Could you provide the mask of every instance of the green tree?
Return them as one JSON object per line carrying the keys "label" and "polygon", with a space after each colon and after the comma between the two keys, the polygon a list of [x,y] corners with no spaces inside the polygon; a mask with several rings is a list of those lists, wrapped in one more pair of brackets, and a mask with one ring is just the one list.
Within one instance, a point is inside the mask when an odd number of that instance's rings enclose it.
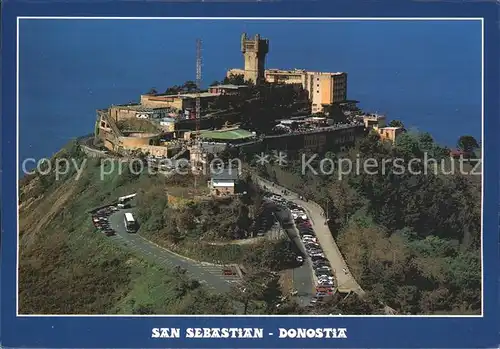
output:
{"label": "green tree", "polygon": [[479,145],[476,139],[472,136],[469,135],[465,135],[460,137],[457,143],[457,147],[461,150],[465,152],[471,152],[478,148],[480,146]]}
{"label": "green tree", "polygon": [[404,124],[399,120],[391,120],[389,124],[387,125],[390,127],[399,127],[404,128]]}
{"label": "green tree", "polygon": [[178,93],[182,92],[182,86],[175,85],[171,87],[170,87],[165,90],[165,94],[170,95],[174,94],[178,94]]}
{"label": "green tree", "polygon": [[184,91],[189,92],[187,93],[195,92],[197,89],[198,88],[196,82],[189,80],[185,82],[182,87]]}
{"label": "green tree", "polygon": [[224,83],[225,84],[242,85],[246,84],[243,74],[230,74],[230,76],[229,77],[225,77],[223,81]]}

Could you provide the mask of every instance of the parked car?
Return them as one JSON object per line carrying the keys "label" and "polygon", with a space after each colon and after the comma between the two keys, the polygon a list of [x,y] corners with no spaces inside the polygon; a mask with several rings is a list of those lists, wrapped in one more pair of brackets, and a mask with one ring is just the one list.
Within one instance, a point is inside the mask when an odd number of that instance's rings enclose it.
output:
{"label": "parked car", "polygon": [[309,247],[308,248],[312,250],[316,250],[317,252],[318,253],[323,254],[323,252],[320,246],[313,245],[309,245]]}
{"label": "parked car", "polygon": [[322,274],[318,276],[318,281],[325,282],[333,282],[334,279],[333,276],[325,275]]}
{"label": "parked car", "polygon": [[325,260],[324,254],[323,256],[317,255],[313,255],[315,256],[311,256],[311,258],[313,261],[318,260]]}
{"label": "parked car", "polygon": [[223,269],[223,275],[236,275],[236,272],[232,269],[228,268],[224,268],[226,269]]}
{"label": "parked car", "polygon": [[333,291],[334,284],[332,283],[318,283],[317,289],[315,290],[320,291],[322,291],[330,293],[334,292]]}
{"label": "parked car", "polygon": [[320,245],[318,243],[310,239],[309,239],[305,238],[307,239],[302,239],[302,243],[303,242],[305,246],[316,247],[318,247],[319,249]]}
{"label": "parked car", "polygon": [[325,266],[330,266],[330,264],[328,260],[327,259],[323,259],[321,260],[317,260],[313,262],[313,265],[318,266],[327,265]]}
{"label": "parked car", "polygon": [[320,278],[321,277],[328,277],[333,275],[330,272],[326,271],[319,270],[315,270],[315,274]]}
{"label": "parked car", "polygon": [[307,247],[306,245],[306,250],[307,250],[312,254],[323,253],[322,248],[321,250],[320,246],[314,246],[308,245]]}
{"label": "parked car", "polygon": [[331,268],[330,267],[325,265],[320,265],[322,266],[317,266],[317,270],[331,271]]}
{"label": "parked car", "polygon": [[321,250],[321,246],[317,244],[313,243],[306,243],[304,244],[306,248],[306,249],[319,250]]}

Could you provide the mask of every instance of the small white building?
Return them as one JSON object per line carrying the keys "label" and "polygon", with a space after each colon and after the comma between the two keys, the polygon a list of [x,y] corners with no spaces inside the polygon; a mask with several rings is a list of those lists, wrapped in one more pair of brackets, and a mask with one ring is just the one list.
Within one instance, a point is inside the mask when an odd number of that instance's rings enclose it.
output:
{"label": "small white building", "polygon": [[211,175],[211,178],[209,182],[209,187],[212,195],[220,197],[221,196],[235,195],[235,186],[239,178],[239,172],[237,168],[230,168],[228,169],[214,169]]}

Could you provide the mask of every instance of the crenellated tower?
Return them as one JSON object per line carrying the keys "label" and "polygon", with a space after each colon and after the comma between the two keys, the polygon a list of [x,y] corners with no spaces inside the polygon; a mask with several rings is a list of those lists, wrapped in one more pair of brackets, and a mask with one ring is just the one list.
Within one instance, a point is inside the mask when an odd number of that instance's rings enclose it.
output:
{"label": "crenellated tower", "polygon": [[255,84],[259,84],[265,80],[265,59],[269,49],[269,39],[262,39],[258,33],[252,38],[248,38],[246,33],[243,33],[241,37],[241,50],[244,56],[244,77],[246,81],[252,80]]}

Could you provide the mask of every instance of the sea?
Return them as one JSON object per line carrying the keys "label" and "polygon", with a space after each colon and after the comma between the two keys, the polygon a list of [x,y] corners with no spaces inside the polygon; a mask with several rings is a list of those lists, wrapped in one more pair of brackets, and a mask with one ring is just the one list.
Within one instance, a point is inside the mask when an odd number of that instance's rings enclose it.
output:
{"label": "sea", "polygon": [[386,114],[388,119],[400,119],[407,128],[430,132],[437,142],[453,147],[461,135],[471,135],[481,140],[482,86],[481,23],[471,21],[387,21],[187,20],[85,20],[37,19],[20,21],[19,45],[19,152],[20,162],[28,158],[39,159],[50,156],[75,137],[92,133],[97,109],[138,100],[141,94],[153,88],[162,91],[170,86],[196,79],[196,39],[202,39],[203,85],[208,86],[212,81],[223,79],[227,70],[244,66],[239,42],[242,32],[252,36],[257,33],[271,42],[265,68],[293,69],[298,68],[316,71],[348,72],[348,98],[360,101],[360,107],[366,111]]}

